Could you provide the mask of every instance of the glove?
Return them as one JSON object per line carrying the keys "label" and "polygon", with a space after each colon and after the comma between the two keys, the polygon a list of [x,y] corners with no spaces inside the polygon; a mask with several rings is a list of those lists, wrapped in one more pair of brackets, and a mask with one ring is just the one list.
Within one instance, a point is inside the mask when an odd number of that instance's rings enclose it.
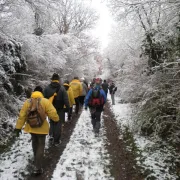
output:
{"label": "glove", "polygon": [[15,129],[14,132],[15,136],[18,137],[19,137],[20,132],[22,135],[21,129]]}
{"label": "glove", "polygon": [[87,107],[85,107],[85,110],[87,110]]}

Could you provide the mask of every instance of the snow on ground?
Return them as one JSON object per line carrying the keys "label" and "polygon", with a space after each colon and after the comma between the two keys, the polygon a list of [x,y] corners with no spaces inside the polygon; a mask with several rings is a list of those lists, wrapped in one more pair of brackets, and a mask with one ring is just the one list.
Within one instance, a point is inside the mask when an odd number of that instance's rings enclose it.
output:
{"label": "snow on ground", "polygon": [[[174,150],[169,147],[168,149],[165,145],[164,148],[160,147],[153,142],[144,137],[143,137],[136,134],[134,136],[137,147],[141,150],[142,154],[140,155],[142,155],[141,159],[137,158],[138,165],[142,167],[150,173],[147,177],[146,179],[151,178],[155,178],[159,180],[169,180],[167,179],[175,180],[178,178],[175,174],[171,174],[170,171],[175,162],[170,162],[171,159],[178,160],[178,157]],[[134,129],[133,128],[133,123],[134,121],[132,116],[133,110],[132,105],[130,104],[120,104],[120,99],[119,97],[115,97],[115,105],[112,106],[112,110],[114,114],[117,121],[117,124],[123,131],[124,127],[129,127],[130,130]],[[111,103],[111,99],[109,95],[108,94],[108,99]],[[143,162],[139,161],[143,159],[144,160]]]}
{"label": "snow on ground", "polygon": [[33,154],[31,150],[29,149],[33,149],[31,147],[30,139],[30,135],[28,134],[21,134],[20,136],[15,142],[9,150],[0,155],[0,179],[4,180],[8,180],[23,179],[22,176],[22,174],[26,174],[28,172],[25,170],[28,163],[28,159],[32,159],[33,158]]}
{"label": "snow on ground", "polygon": [[105,141],[105,137],[104,133],[105,131],[103,127],[103,119],[102,121],[102,125],[99,137],[95,137],[94,133],[92,128],[90,115],[89,111],[83,111],[80,117],[69,142],[66,147],[59,161],[53,174],[53,180],[59,180],[57,179],[66,180],[74,180],[78,179],[89,180],[109,180],[114,179],[110,175],[109,169],[107,167],[110,163],[108,154],[104,147]]}
{"label": "snow on ground", "polygon": [[[27,134],[22,132],[22,133],[18,139],[17,137],[13,145],[5,152],[0,155],[0,179],[5,180],[19,180],[24,179],[23,176],[29,174],[29,173],[27,170],[27,165],[29,164],[29,160],[31,160],[32,163],[33,157],[33,153],[31,143],[31,138],[30,134]],[[45,151],[48,147],[48,140],[46,137],[46,144]]]}

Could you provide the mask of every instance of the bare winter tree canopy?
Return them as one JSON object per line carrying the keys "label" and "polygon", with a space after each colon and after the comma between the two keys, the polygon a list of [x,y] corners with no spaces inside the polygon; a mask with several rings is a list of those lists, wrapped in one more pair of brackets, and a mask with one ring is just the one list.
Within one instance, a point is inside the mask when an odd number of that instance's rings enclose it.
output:
{"label": "bare winter tree canopy", "polygon": [[57,26],[59,30],[60,34],[66,34],[69,32],[74,32],[79,33],[90,28],[92,28],[96,21],[98,17],[94,10],[89,7],[88,4],[78,0],[61,0],[56,4],[55,4],[57,12],[57,16],[58,17],[54,18],[54,21]]}
{"label": "bare winter tree canopy", "polygon": [[45,32],[53,31],[57,28],[60,34],[75,33],[77,34],[85,30],[92,28],[95,24],[98,18],[97,13],[90,6],[90,1],[84,2],[80,0],[58,0],[60,1],[52,0],[19,0],[15,1],[10,0],[6,1],[1,1],[0,7],[1,17],[0,15],[1,26],[0,31],[6,31],[5,28],[9,29],[9,25],[13,26],[15,24],[20,23],[17,21],[21,21],[25,20],[28,22],[29,29],[25,28],[28,30],[34,29],[34,34],[40,35]]}

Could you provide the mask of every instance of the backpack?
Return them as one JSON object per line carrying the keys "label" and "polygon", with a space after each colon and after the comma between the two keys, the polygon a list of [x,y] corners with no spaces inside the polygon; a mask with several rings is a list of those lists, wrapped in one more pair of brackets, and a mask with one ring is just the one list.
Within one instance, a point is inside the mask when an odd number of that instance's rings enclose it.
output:
{"label": "backpack", "polygon": [[112,90],[112,92],[114,95],[117,90],[117,87],[114,87]]}
{"label": "backpack", "polygon": [[100,92],[100,89],[96,90],[97,89],[92,89],[92,94],[89,102],[89,106],[92,107],[99,107],[103,105],[104,104],[104,100]]}
{"label": "backpack", "polygon": [[41,98],[31,98],[30,101],[30,105],[28,109],[27,116],[27,122],[32,128],[41,127],[43,123],[46,118],[46,114],[41,104],[40,105]]}

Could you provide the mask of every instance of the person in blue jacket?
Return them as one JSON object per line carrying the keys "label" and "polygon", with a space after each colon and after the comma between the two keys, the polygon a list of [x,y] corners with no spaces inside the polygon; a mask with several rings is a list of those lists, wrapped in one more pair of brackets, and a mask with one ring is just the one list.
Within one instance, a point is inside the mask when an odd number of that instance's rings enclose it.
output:
{"label": "person in blue jacket", "polygon": [[88,106],[89,107],[91,115],[92,123],[94,132],[98,135],[100,127],[101,116],[102,110],[103,112],[103,107],[106,102],[106,95],[104,91],[101,87],[101,83],[100,78],[96,78],[94,87],[90,89],[88,93],[85,98],[85,107],[86,111]]}

